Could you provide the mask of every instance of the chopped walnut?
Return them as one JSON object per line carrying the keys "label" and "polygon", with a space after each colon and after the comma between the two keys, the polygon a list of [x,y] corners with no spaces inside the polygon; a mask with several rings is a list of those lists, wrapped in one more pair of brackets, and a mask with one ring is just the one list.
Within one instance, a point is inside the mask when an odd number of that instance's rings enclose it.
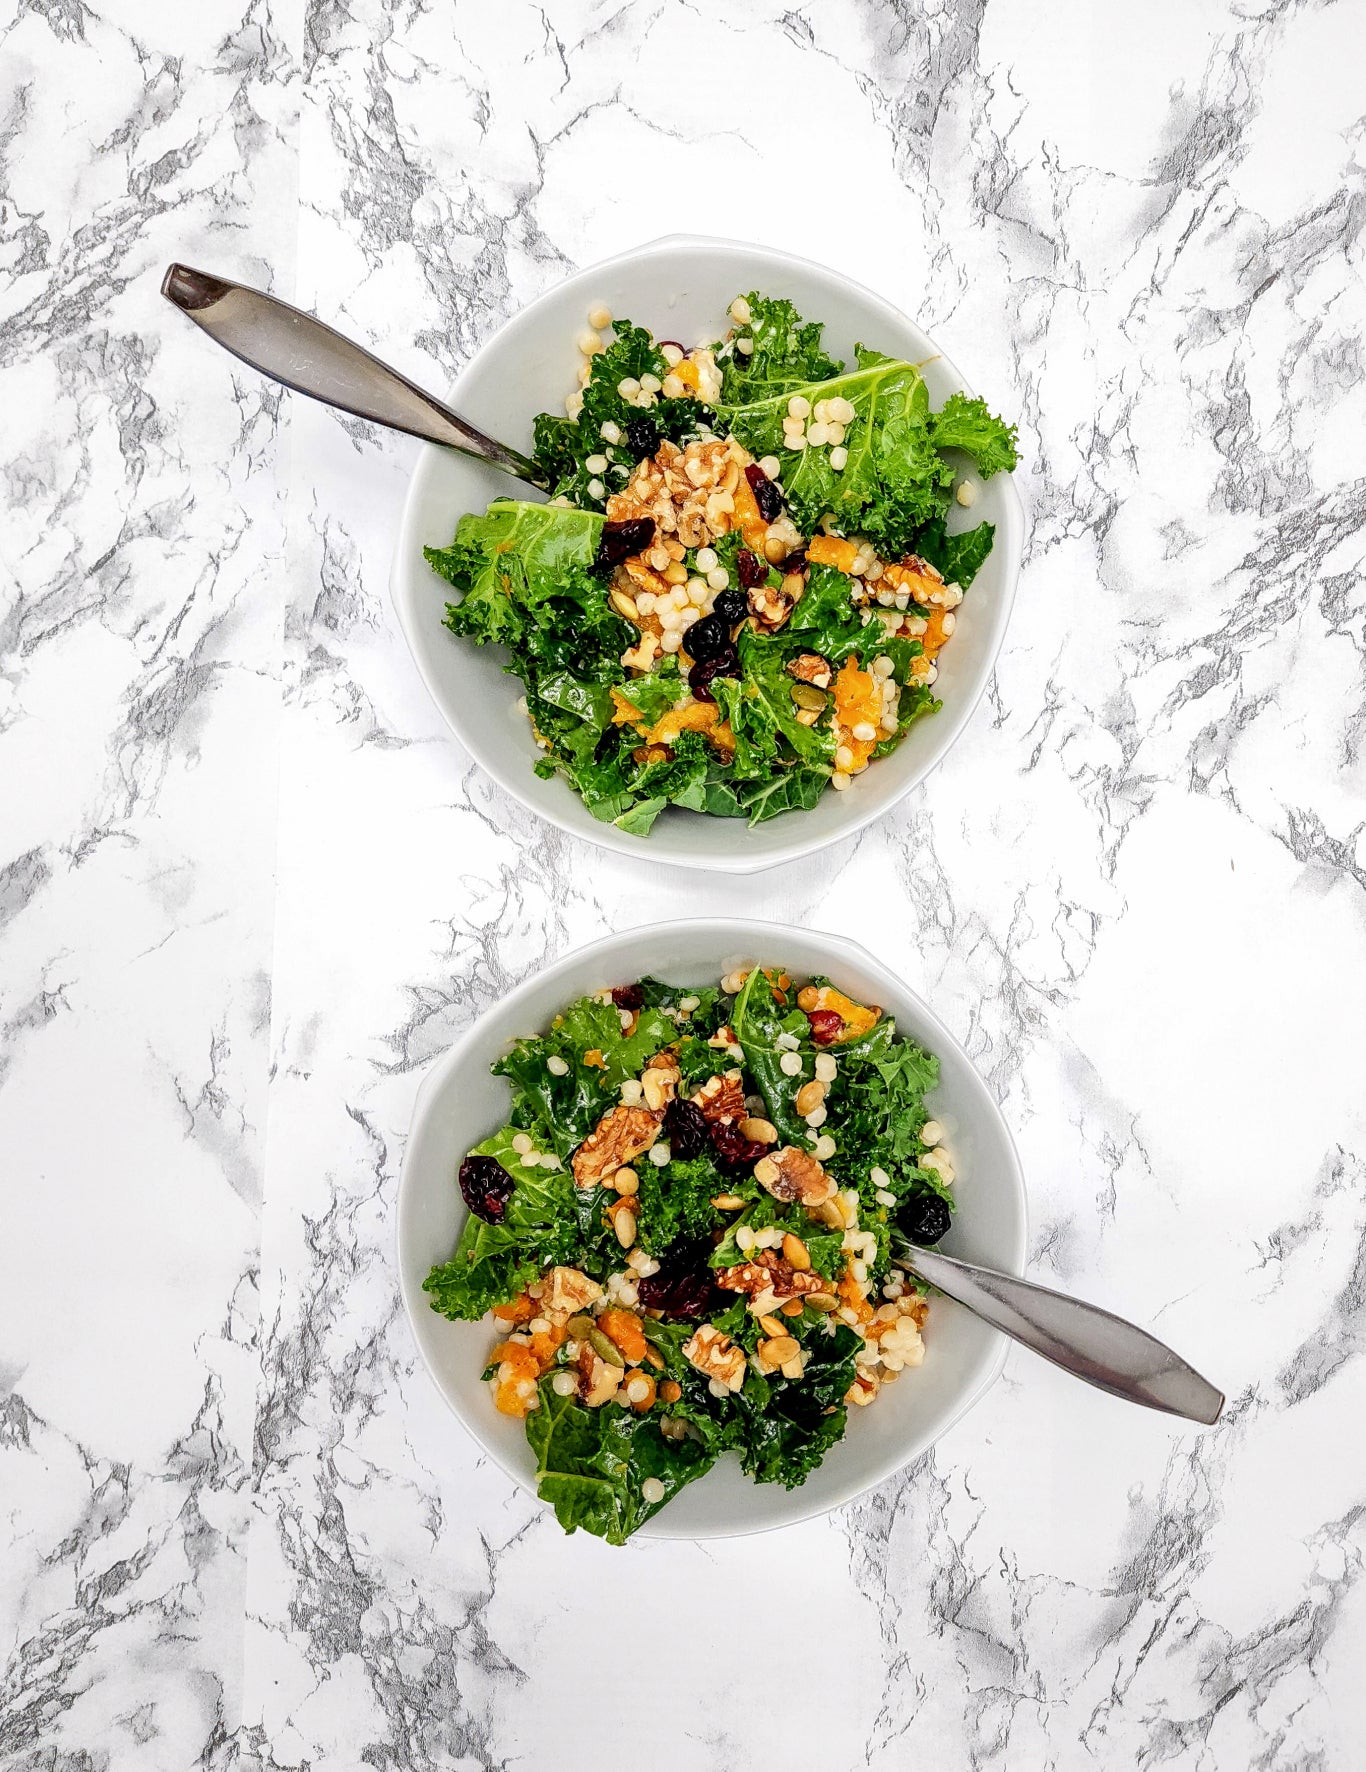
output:
{"label": "chopped walnut", "polygon": [[795,1147],[788,1146],[763,1158],[754,1166],[754,1178],[775,1198],[786,1201],[799,1201],[808,1208],[820,1206],[836,1193],[835,1183],[815,1157]]}
{"label": "chopped walnut", "polygon": [[656,1140],[660,1115],[647,1107],[621,1105],[610,1110],[573,1154],[571,1162],[576,1185],[582,1189],[602,1184],[619,1168],[647,1150]]}
{"label": "chopped walnut", "polygon": [[746,1367],[746,1356],[744,1350],[710,1324],[704,1322],[683,1346],[683,1353],[696,1370],[734,1391],[739,1391],[743,1386]]}
{"label": "chopped walnut", "polygon": [[740,1071],[731,1070],[721,1075],[713,1076],[692,1095],[691,1100],[701,1111],[709,1123],[720,1122],[731,1124],[746,1116],[747,1110]]}
{"label": "chopped walnut", "polygon": [[565,1266],[555,1266],[544,1279],[540,1306],[544,1313],[555,1312],[573,1313],[581,1311],[602,1295],[603,1289],[597,1282],[578,1269]]}
{"label": "chopped walnut", "polygon": [[914,602],[922,606],[931,607],[944,604],[944,580],[936,568],[919,556],[910,553],[901,562],[885,565],[883,573],[884,581],[899,591],[907,591]]}
{"label": "chopped walnut", "polygon": [[614,522],[647,516],[654,520],[659,543],[675,542],[683,549],[698,548],[727,533],[735,524],[735,495],[743,470],[752,458],[734,439],[691,442],[684,448],[666,440],[653,458],[640,462],[625,487],[607,500],[607,518]]}
{"label": "chopped walnut", "polygon": [[795,1270],[788,1261],[770,1249],[758,1253],[754,1259],[722,1270],[717,1275],[718,1284],[725,1289],[749,1294],[753,1299],[768,1291],[778,1301],[826,1290],[829,1283],[816,1273]]}
{"label": "chopped walnut", "polygon": [[866,1367],[856,1366],[854,1380],[845,1396],[844,1402],[857,1405],[866,1405],[874,1399],[878,1392],[881,1382],[876,1372]]}
{"label": "chopped walnut", "polygon": [[580,1348],[578,1360],[580,1398],[588,1407],[598,1407],[609,1401],[616,1393],[624,1376],[624,1369],[601,1358],[592,1347],[585,1343]]}
{"label": "chopped walnut", "polygon": [[665,1049],[651,1058],[642,1074],[642,1086],[645,1102],[650,1109],[659,1111],[675,1098],[681,1075],[676,1057],[672,1051]]}
{"label": "chopped walnut", "polygon": [[799,570],[784,575],[781,586],[776,588],[763,584],[753,587],[748,594],[748,607],[757,624],[766,633],[774,633],[784,625],[805,590],[805,579]]}
{"label": "chopped walnut", "polygon": [[808,683],[820,689],[828,688],[832,680],[832,670],[828,661],[818,653],[802,653],[788,662],[785,670],[798,681]]}

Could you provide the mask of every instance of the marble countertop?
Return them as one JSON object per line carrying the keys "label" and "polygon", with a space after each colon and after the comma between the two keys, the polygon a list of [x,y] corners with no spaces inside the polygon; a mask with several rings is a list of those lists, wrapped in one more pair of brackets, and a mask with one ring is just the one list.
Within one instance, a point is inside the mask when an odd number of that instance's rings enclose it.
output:
{"label": "marble countertop", "polygon": [[[18,1768],[594,1768],[628,1752],[670,1772],[746,1766],[1264,1769],[1359,1767],[1366,1744],[1366,1352],[1366,902],[1363,299],[1360,14],[1347,4],[1037,6],[1014,0],[599,4],[29,0],[0,9],[0,1026],[0,1763]],[[1016,612],[990,696],[947,763],[891,819],[808,862],[751,880],[697,878],[603,855],[524,814],[451,743],[420,685],[386,598],[391,543],[415,447],[281,394],[214,353],[157,295],[172,257],[269,285],[439,388],[501,320],[571,270],[667,230],[747,236],[837,263],[918,317],[1020,427],[1031,534]],[[1018,1138],[1032,1190],[1031,1272],[1150,1323],[1228,1390],[1223,1424],[1194,1432],[1088,1392],[1020,1353],[988,1400],[902,1475],[838,1514],[767,1539],[609,1549],[557,1526],[478,1455],[421,1370],[396,1296],[392,1210],[410,1105],[426,1063],[545,956],[656,914],[737,910],[856,931],[874,903],[881,951],[965,1041]]]}

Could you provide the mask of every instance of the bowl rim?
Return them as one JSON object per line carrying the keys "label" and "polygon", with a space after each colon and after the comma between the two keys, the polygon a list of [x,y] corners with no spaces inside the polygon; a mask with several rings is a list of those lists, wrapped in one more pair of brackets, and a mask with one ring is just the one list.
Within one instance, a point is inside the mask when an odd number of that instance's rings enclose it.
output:
{"label": "bowl rim", "polygon": [[[664,853],[651,847],[649,836],[638,837],[596,820],[591,831],[528,796],[523,770],[502,757],[497,746],[458,726],[426,665],[413,628],[416,599],[405,595],[405,583],[416,584],[421,551],[413,552],[421,485],[429,462],[450,453],[437,444],[422,443],[413,467],[400,515],[389,574],[390,598],[417,672],[445,726],[480,768],[527,811],[571,837],[634,859],[672,867],[702,869],[744,875],[787,864],[851,838],[897,806],[938,768],[971,722],[992,680],[1012,614],[1024,549],[1025,507],[1013,472],[1001,472],[992,477],[1006,504],[995,545],[1001,547],[1001,587],[993,612],[994,633],[979,684],[934,717],[945,737],[919,767],[913,766],[888,800],[867,805],[847,795],[848,819],[833,831],[794,837],[761,854],[714,852],[702,839],[678,852]],[[458,408],[462,388],[486,354],[513,342],[521,331],[535,328],[543,312],[571,291],[618,267],[680,250],[703,254],[715,251],[739,252],[778,271],[790,265],[844,285],[890,326],[910,324],[926,338],[944,371],[971,397],[975,390],[920,322],[843,272],[802,255],[723,237],[681,233],[663,236],[587,266],[551,286],[496,327],[463,366],[449,387],[449,401]]]}
{"label": "bowl rim", "polygon": [[[935,1053],[950,1049],[977,1080],[1002,1135],[1007,1156],[1003,1182],[1013,1193],[1019,1217],[1019,1233],[1010,1258],[1001,1270],[1022,1276],[1027,1257],[1029,1233],[1028,1194],[1017,1145],[996,1098],[962,1045],[922,997],[882,960],[849,936],[762,919],[726,916],[683,918],[619,930],[571,950],[549,965],[535,970],[516,987],[485,1009],[454,1043],[430,1064],[415,1093],[400,1171],[394,1214],[393,1253],[408,1334],[430,1384],[475,1444],[513,1483],[549,1512],[524,1473],[505,1461],[495,1440],[485,1436],[473,1411],[466,1412],[430,1362],[416,1323],[430,1308],[419,1284],[410,1284],[403,1257],[406,1221],[412,1208],[415,1183],[412,1158],[417,1126],[430,1112],[446,1080],[468,1062],[489,1015],[514,1009],[531,994],[595,957],[607,958],[621,943],[648,932],[656,940],[666,940],[678,932],[706,930],[720,953],[730,946],[751,951],[800,935],[890,978],[931,1030]],[[816,1503],[780,1520],[764,1520],[706,1531],[669,1531],[666,1509],[633,1537],[687,1542],[752,1536],[807,1522],[849,1505],[921,1457],[981,1401],[1000,1377],[1012,1345],[1008,1337],[987,1326],[996,1345],[979,1374],[930,1434],[912,1432],[901,1455],[854,1479],[838,1499]]]}

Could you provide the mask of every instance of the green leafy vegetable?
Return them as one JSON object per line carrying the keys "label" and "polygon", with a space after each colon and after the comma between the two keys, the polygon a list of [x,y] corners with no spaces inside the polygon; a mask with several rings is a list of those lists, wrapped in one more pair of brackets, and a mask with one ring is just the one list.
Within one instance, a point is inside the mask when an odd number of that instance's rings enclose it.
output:
{"label": "green leafy vegetable", "polygon": [[[620,489],[637,459],[625,437],[628,425],[646,415],[619,391],[619,383],[651,375],[662,381],[669,369],[647,330],[628,321],[616,321],[614,342],[591,359],[591,378],[582,392],[582,406],[577,419],[541,414],[534,426],[534,458],[551,483],[553,494],[571,497],[577,506],[601,511],[610,492]],[[659,437],[673,440],[693,434],[704,410],[691,399],[658,399],[647,411]],[[602,437],[603,423],[615,424],[624,440],[613,445]],[[596,473],[587,467],[588,459],[606,456],[608,469]],[[596,483],[604,487],[601,495],[589,490]]]}
{"label": "green leafy vegetable", "polygon": [[847,1419],[845,1397],[854,1379],[855,1358],[863,1339],[845,1324],[839,1324],[832,1335],[817,1333],[805,1340],[806,1370],[801,1380],[751,1378],[734,1402],[739,1423],[742,1468],[759,1482],[781,1482],[787,1489],[800,1486],[844,1433]]}
{"label": "green leafy vegetable", "polygon": [[990,413],[984,401],[959,392],[950,395],[943,408],[931,418],[931,433],[937,449],[959,449],[972,456],[983,478],[989,478],[997,472],[1013,470],[1017,463],[1016,426],[1009,426]]}
{"label": "green leafy vegetable", "polygon": [[423,1285],[435,1309],[450,1318],[477,1319],[496,1303],[504,1302],[517,1294],[537,1272],[543,1261],[572,1261],[581,1242],[580,1205],[569,1174],[526,1163],[512,1147],[518,1128],[509,1125],[473,1149],[468,1155],[493,1157],[515,1182],[502,1223],[492,1224],[470,1214],[451,1261],[434,1268]]}
{"label": "green leafy vegetable", "polygon": [[[804,533],[814,532],[824,512],[832,512],[842,530],[869,536],[886,558],[898,558],[910,549],[918,530],[945,510],[953,479],[952,469],[936,449],[930,432],[928,392],[917,366],[860,351],[858,370],[797,390],[811,403],[843,397],[856,411],[845,432],[846,465],[839,472],[831,466],[829,449],[805,449],[785,471],[783,483],[790,514]],[[755,456],[784,453],[782,421],[788,412],[788,392],[735,407],[723,401],[720,418]]]}
{"label": "green leafy vegetable", "polygon": [[[655,1418],[610,1405],[590,1409],[573,1397],[559,1397],[547,1377],[540,1385],[540,1405],[527,1419],[527,1439],[537,1459],[538,1495],[553,1506],[558,1520],[568,1533],[581,1528],[618,1546],[689,1483],[703,1475],[715,1461],[715,1453],[691,1439],[665,1440]],[[663,1497],[650,1503],[643,1498],[643,1484],[652,1477],[663,1486]]]}
{"label": "green leafy vegetable", "polygon": [[[724,389],[728,404],[745,404],[785,395],[838,374],[842,366],[827,356],[821,347],[822,324],[818,322],[803,322],[791,302],[750,293],[747,298],[751,318],[736,330],[735,338],[717,357],[724,362]],[[737,340],[746,340],[752,347],[747,353],[738,346]]]}

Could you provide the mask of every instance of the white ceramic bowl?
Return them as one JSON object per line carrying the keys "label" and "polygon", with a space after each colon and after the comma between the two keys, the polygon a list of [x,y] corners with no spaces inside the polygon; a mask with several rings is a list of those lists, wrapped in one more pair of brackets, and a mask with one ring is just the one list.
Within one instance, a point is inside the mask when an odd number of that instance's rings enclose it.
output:
{"label": "white ceramic bowl", "polygon": [[[498,1414],[481,1376],[494,1338],[490,1321],[453,1323],[433,1312],[421,1286],[432,1265],[449,1260],[467,1215],[456,1181],[457,1167],[470,1147],[508,1120],[509,1086],[488,1069],[514,1037],[543,1029],[556,1011],[582,994],[651,974],[679,984],[712,984],[735,964],[778,963],[800,974],[825,973],[850,994],[894,1013],[899,1028],[939,1056],[942,1080],[930,1100],[935,1117],[945,1125],[956,1162],[958,1207],[945,1251],[1015,1273],[1021,1272],[1027,1235],[1024,1184],[1016,1152],[1000,1112],[960,1046],[923,1002],[865,950],[840,937],[757,921],[711,919],[680,922],[611,936],[567,957],[514,991],[481,1019],[428,1073],[419,1091],[400,1180],[397,1235],[401,1289],[417,1345],[443,1398],[479,1444],[512,1478],[533,1489],[535,1465],[520,1422]],[[758,1532],[821,1514],[858,1496],[923,1452],[986,1391],[1001,1370],[1008,1343],[951,1300],[935,1298],[925,1327],[926,1361],[864,1409],[853,1409],[847,1434],[800,1489],[754,1484],[729,1454],[642,1529],[649,1538],[701,1538]]]}
{"label": "white ceramic bowl", "polygon": [[[983,484],[973,510],[957,514],[961,527],[988,519],[997,526],[993,549],[958,613],[957,630],[939,660],[940,713],[915,725],[894,754],[875,763],[844,793],[829,792],[810,810],[786,814],[751,829],[744,822],[668,808],[647,838],[632,836],[594,818],[563,779],[541,780],[532,771],[539,754],[524,715],[517,711],[520,683],[504,672],[505,652],[458,639],[441,625],[450,588],[425,564],[423,545],[448,546],[459,518],[498,497],[540,497],[494,469],[451,451],[427,445],[420,456],[403,513],[391,583],[400,622],[424,681],[451,730],[480,765],[509,793],[553,824],[612,850],[679,865],[745,873],[795,859],[851,834],[898,802],[936,766],[961,732],[984,691],[1004,635],[1022,550],[1024,514],[1010,475],[999,474]],[[692,342],[724,330],[727,305],[737,293],[756,289],[791,298],[804,316],[823,320],[831,353],[850,362],[857,342],[922,363],[934,407],[966,382],[926,333],[890,305],[838,273],[776,251],[715,240],[674,236],[584,271],[544,295],[495,333],[462,373],[449,394],[454,409],[513,446],[529,449],[533,418],[541,410],[561,411],[580,361],[574,339],[597,301],[667,337]]]}

